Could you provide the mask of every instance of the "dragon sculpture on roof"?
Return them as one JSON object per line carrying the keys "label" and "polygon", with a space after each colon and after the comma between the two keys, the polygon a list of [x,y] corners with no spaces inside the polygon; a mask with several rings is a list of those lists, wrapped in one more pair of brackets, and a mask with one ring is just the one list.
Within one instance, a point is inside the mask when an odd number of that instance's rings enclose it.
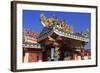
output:
{"label": "dragon sculpture on roof", "polygon": [[50,17],[52,18],[48,18],[43,14],[41,14],[40,17],[41,24],[45,27],[49,27],[56,24],[57,25],[57,29],[60,31],[71,33],[78,34],[78,35],[82,35],[88,38],[89,36],[89,30],[87,28],[86,31],[82,33],[82,32],[75,33],[72,26],[67,23],[63,20],[57,20],[59,19],[55,16]]}

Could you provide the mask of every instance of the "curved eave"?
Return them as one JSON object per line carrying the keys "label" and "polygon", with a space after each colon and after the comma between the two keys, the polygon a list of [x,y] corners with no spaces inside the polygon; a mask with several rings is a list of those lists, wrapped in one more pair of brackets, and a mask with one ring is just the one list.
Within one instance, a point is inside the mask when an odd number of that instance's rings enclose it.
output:
{"label": "curved eave", "polygon": [[40,47],[28,46],[23,45],[24,48],[30,48],[30,49],[34,48],[39,49],[43,49]]}
{"label": "curved eave", "polygon": [[54,33],[58,35],[59,36],[61,36],[67,38],[74,39],[79,41],[88,42],[89,40],[89,38],[87,38],[76,35],[69,33],[62,32],[57,30],[57,28],[56,30],[54,26],[51,31],[47,30],[47,33],[43,34],[41,33],[39,37],[37,39],[38,42],[45,40],[46,38]]}
{"label": "curved eave", "polygon": [[54,33],[59,34],[57,35],[62,36],[68,38],[77,40],[87,42],[90,40],[87,38],[78,36],[68,33],[61,32],[57,30],[54,30]]}

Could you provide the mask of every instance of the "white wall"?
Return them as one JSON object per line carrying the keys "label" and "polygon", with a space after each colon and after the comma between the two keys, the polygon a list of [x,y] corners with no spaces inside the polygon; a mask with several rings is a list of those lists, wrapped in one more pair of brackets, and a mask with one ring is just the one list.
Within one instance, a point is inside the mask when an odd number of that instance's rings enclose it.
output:
{"label": "white wall", "polygon": [[[10,70],[10,7],[11,9],[10,5],[10,1],[12,0],[0,0],[0,73],[12,73]],[[100,64],[99,67],[85,68],[69,69],[53,70],[40,71],[36,71],[33,73],[55,73],[53,72],[57,73],[55,72],[62,73],[88,73],[86,72],[91,73],[99,73],[100,71]],[[39,2],[41,1],[46,2],[50,2],[63,3],[72,4],[76,4],[91,5],[99,5],[99,7],[100,7],[99,3],[100,4],[99,0],[98,1],[96,0],[31,0],[29,1],[35,1]],[[99,53],[98,55],[100,56],[100,47],[100,45],[98,49]],[[34,72],[32,71],[28,72],[25,73],[32,73]],[[99,65],[100,63],[100,57],[99,58]],[[100,37],[100,33],[98,34],[99,36]],[[100,9],[99,12],[97,13],[100,13]],[[100,38],[99,38],[97,39],[100,40]],[[98,15],[99,17],[100,15],[100,14]],[[97,26],[100,27],[100,25]],[[100,41],[99,41],[98,42],[100,43]],[[21,73],[23,73],[22,71]],[[100,24],[100,21],[99,22]],[[99,30],[100,32],[100,29]]]}

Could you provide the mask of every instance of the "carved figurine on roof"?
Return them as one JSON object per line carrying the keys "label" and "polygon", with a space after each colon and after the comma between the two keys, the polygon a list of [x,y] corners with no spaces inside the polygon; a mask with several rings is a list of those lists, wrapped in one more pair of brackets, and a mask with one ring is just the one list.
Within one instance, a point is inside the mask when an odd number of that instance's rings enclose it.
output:
{"label": "carved figurine on roof", "polygon": [[54,16],[50,18],[46,18],[42,13],[40,16],[40,20],[42,24],[44,27],[48,27],[53,25],[56,24],[57,20],[58,19]]}
{"label": "carved figurine on roof", "polygon": [[84,36],[87,38],[89,38],[90,34],[89,29],[86,29],[85,33],[84,31]]}
{"label": "carved figurine on roof", "polygon": [[63,20],[59,20],[57,23],[57,29],[61,31],[69,33],[73,33],[73,27],[67,23]]}
{"label": "carved figurine on roof", "polygon": [[54,16],[50,17],[52,18],[47,18],[42,14],[41,13],[40,18],[41,23],[44,27],[48,27],[56,24],[57,25],[57,29],[64,32],[73,33],[73,30],[72,26],[71,26],[64,22],[66,21],[62,20],[58,20],[58,18]]}

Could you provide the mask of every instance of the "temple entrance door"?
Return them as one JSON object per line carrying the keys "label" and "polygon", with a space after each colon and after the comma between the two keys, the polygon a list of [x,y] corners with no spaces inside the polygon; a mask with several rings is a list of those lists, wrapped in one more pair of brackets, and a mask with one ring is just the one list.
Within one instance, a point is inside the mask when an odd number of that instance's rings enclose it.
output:
{"label": "temple entrance door", "polygon": [[58,61],[59,59],[59,54],[58,49],[60,48],[51,48],[51,61]]}
{"label": "temple entrance door", "polygon": [[51,48],[51,61],[55,61],[54,60],[55,48]]}

